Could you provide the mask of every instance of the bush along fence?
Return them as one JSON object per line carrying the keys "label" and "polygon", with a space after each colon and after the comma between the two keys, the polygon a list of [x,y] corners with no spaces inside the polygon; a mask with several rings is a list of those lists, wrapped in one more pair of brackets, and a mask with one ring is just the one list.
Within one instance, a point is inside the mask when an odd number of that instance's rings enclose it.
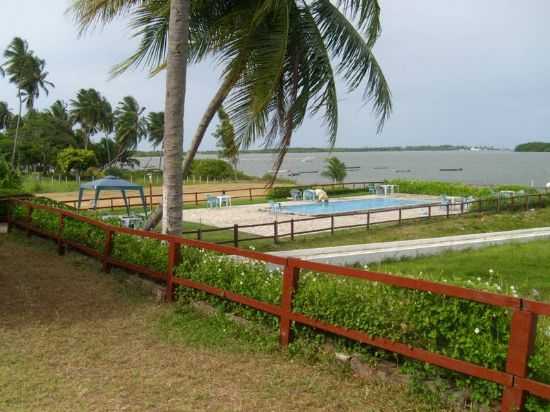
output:
{"label": "bush along fence", "polygon": [[[224,227],[192,230],[182,233],[188,237],[194,237],[198,240],[206,240],[209,234],[220,232],[232,232],[231,239],[214,242],[218,244],[231,244],[236,247],[244,243],[264,239],[272,239],[276,244],[280,240],[286,238],[293,240],[299,235],[327,232],[334,234],[336,230],[356,228],[363,228],[367,230],[374,226],[384,224],[400,224],[405,221],[423,220],[435,218],[448,218],[474,212],[492,212],[529,210],[535,208],[541,208],[550,205],[550,193],[538,193],[505,198],[496,197],[451,203],[440,203],[436,202],[392,208],[372,209],[366,211],[324,215],[309,217],[301,217],[279,220],[281,215],[274,216],[274,221],[265,223],[240,225],[236,224]],[[315,225],[309,224],[316,221]]]}
{"label": "bush along fence", "polygon": [[195,240],[114,226],[82,216],[69,210],[12,198],[2,203],[8,222],[26,231],[54,240],[61,255],[69,247],[100,260],[104,271],[117,267],[145,275],[166,285],[166,299],[171,302],[176,294],[181,299],[195,298],[210,299],[240,314],[278,327],[281,346],[288,346],[300,325],[354,342],[363,348],[374,347],[414,360],[413,364],[432,365],[439,368],[420,367],[424,372],[437,371],[460,385],[470,387],[480,402],[500,402],[501,411],[525,410],[530,411],[548,411],[550,407],[550,327],[547,321],[550,314],[550,304],[496,293],[487,285],[481,290],[351,268],[287,258]]}
{"label": "bush along fence", "polygon": [[[300,189],[305,189],[313,187],[326,189],[334,194],[342,194],[357,191],[368,191],[369,186],[383,183],[382,181],[370,182],[353,182],[335,183],[315,184],[303,186],[280,186],[270,189],[264,186],[248,187],[223,190],[212,190],[206,191],[184,192],[183,199],[184,203],[190,203],[195,205],[199,205],[207,202],[207,193],[215,196],[224,194],[231,195],[232,199],[242,199],[251,200],[268,197],[276,199],[283,199],[290,196],[290,190],[295,188]],[[99,199],[95,209],[112,209],[119,208],[124,206],[124,199],[120,196],[114,196]],[[146,193],[146,201],[149,208],[158,204],[162,199],[162,194],[158,194]],[[141,207],[141,196],[126,196],[130,207]],[[78,199],[63,200],[62,203],[76,208],[78,204]],[[81,208],[84,210],[93,208],[91,204],[91,199],[86,199],[83,203]]]}

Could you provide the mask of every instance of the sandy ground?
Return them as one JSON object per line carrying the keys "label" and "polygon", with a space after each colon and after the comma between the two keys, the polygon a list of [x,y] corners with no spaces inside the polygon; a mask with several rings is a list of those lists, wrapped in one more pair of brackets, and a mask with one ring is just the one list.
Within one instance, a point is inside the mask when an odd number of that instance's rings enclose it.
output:
{"label": "sandy ground", "polygon": [[406,389],[390,382],[383,385],[356,379],[343,372],[336,372],[298,360],[292,360],[280,353],[236,353],[226,351],[223,347],[203,348],[165,340],[156,331],[157,320],[171,310],[170,305],[159,305],[135,293],[125,282],[98,272],[98,265],[77,255],[57,256],[53,244],[12,234],[0,236],[0,411],[249,411],[419,411],[434,410],[404,395]]}
{"label": "sandy ground", "polygon": [[[260,236],[273,236],[274,230],[273,222],[276,220],[280,222],[294,219],[294,233],[311,230],[324,229],[329,230],[331,226],[331,221],[330,217],[306,221],[298,221],[310,217],[304,215],[272,214],[268,204],[249,205],[215,208],[206,208],[185,210],[185,221],[195,222],[218,227],[228,227],[235,224],[242,225],[253,225],[272,223],[269,225],[238,229],[241,231]],[[358,215],[346,216],[337,216],[334,220],[335,229],[350,225],[367,225],[367,213]],[[399,211],[383,211],[371,214],[369,223],[376,223],[390,221],[398,219]],[[402,215],[402,220],[428,216],[428,208],[403,210]],[[411,195],[399,194],[394,197],[402,199],[411,198],[417,200],[424,200],[428,203],[436,202],[439,198],[427,197],[420,197]],[[291,229],[291,223],[278,223],[278,234],[283,235],[289,233]],[[435,205],[432,209],[433,216],[446,214],[446,209]],[[357,197],[346,197],[346,200],[353,199],[375,198],[377,196],[361,196]],[[299,204],[299,202],[285,202],[282,204]],[[455,209],[451,213],[460,212]]]}
{"label": "sandy ground", "polygon": [[[196,184],[184,185],[184,202],[195,202],[195,200],[201,201],[206,199],[206,193],[219,194],[223,191],[227,191],[233,197],[249,197],[251,193],[253,197],[263,196],[266,192],[263,182],[247,182]],[[100,207],[121,206],[125,205],[122,200],[120,191],[107,191],[101,192],[101,196],[104,200],[100,200],[98,206]],[[75,206],[78,196],[78,192],[56,192],[52,193],[44,193],[39,195],[59,201],[75,201],[69,204]],[[149,187],[144,188],[147,203],[149,200],[149,194],[153,193],[153,203],[157,204],[162,193],[162,186],[153,186],[151,193]],[[140,205],[141,201],[138,196],[137,192],[128,192],[130,205]],[[84,195],[85,200],[82,207],[86,208],[90,206],[93,195],[93,191],[86,191]],[[119,198],[112,201],[108,199],[113,197]],[[200,193],[195,196],[195,192],[207,192],[205,193]]]}

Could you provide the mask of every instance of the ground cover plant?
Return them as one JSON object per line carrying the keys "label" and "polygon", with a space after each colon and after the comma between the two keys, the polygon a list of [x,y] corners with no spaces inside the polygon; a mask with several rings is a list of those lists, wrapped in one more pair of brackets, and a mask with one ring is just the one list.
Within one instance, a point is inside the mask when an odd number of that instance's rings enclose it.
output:
{"label": "ground cover plant", "polygon": [[[506,359],[510,313],[506,310],[458,299],[386,286],[375,282],[365,282],[305,271],[300,277],[299,287],[294,302],[296,310],[314,318],[384,337],[446,355],[502,370]],[[258,263],[240,260],[195,248],[182,248],[182,262],[176,269],[177,275],[275,304],[279,303],[281,287],[280,271]],[[160,242],[124,235],[115,235],[113,255],[123,260],[161,271],[166,269],[166,245]],[[469,387],[473,401],[480,403],[497,402],[502,389],[497,385],[406,360],[400,360],[406,370],[423,379],[443,378],[456,387]],[[277,319],[270,315],[188,289],[178,288],[179,303],[186,304],[193,300],[204,300],[227,312],[231,312],[265,325],[269,328],[277,328]],[[537,349],[530,362],[532,376],[550,384],[547,366],[550,357],[550,337],[543,328],[538,334]],[[447,279],[423,273],[406,274],[412,276],[451,282],[463,286],[503,293],[518,294],[516,289],[503,288],[498,282],[481,279],[454,278]],[[97,234],[99,241],[94,238],[93,226],[85,223],[75,227],[74,239],[101,249],[100,229]],[[50,213],[36,214],[36,224],[48,231],[56,232],[56,218]],[[338,344],[369,356],[387,356],[381,351],[337,339]],[[299,327],[294,327],[294,331],[318,343],[331,338]],[[548,411],[549,404],[530,397],[527,411]],[[24,211],[17,207],[15,212],[24,217]],[[542,321],[538,329],[547,327],[547,321]]]}

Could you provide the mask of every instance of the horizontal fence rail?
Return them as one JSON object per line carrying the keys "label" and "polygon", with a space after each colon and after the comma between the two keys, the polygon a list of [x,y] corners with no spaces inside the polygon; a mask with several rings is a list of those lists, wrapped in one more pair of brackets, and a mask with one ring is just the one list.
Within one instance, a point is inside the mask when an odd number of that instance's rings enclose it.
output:
{"label": "horizontal fence rail", "polygon": [[[231,199],[244,199],[251,200],[258,198],[265,197],[268,188],[264,186],[257,186],[253,187],[249,187],[230,189],[209,190],[205,191],[186,192],[182,195],[184,203],[191,203],[197,205],[207,202],[207,194],[217,195],[228,194],[234,194]],[[320,188],[349,188],[353,190],[359,189],[368,190],[369,185],[383,184],[383,181],[362,181],[358,182],[330,183],[323,183],[307,185],[279,186],[274,187],[282,187],[290,189],[301,189],[313,187]],[[124,198],[121,196],[113,196],[99,199],[95,209],[111,209],[124,207]],[[159,204],[162,199],[162,194],[145,193],[146,207],[151,207]],[[138,195],[131,195],[126,197],[130,207],[137,206],[141,206],[142,198]],[[79,199],[61,200],[60,202],[71,206],[77,208]],[[86,210],[95,208],[90,205],[85,203],[90,203],[93,199],[83,199],[81,209]]]}
{"label": "horizontal fence rail", "polygon": [[[106,273],[115,266],[148,276],[166,284],[166,301],[172,301],[176,285],[197,290],[271,314],[279,318],[279,334],[281,346],[287,346],[291,339],[291,323],[294,322],[405,356],[414,359],[474,377],[490,381],[505,386],[501,402],[501,411],[506,412],[521,410],[527,393],[550,400],[550,385],[528,378],[528,361],[533,349],[536,333],[537,316],[550,316],[550,304],[430,281],[374,272],[358,269],[277,256],[175,236],[114,226],[80,215],[75,212],[32,203],[26,200],[11,199],[2,201],[12,206],[20,206],[26,209],[25,218],[8,213],[6,221],[27,231],[30,236],[32,232],[55,241],[61,255],[68,246],[100,260]],[[319,320],[293,310],[293,298],[298,286],[298,276],[305,270],[368,281],[372,281],[400,288],[422,291],[508,309],[512,312],[506,367],[504,372],[418,348],[381,337],[375,337],[361,331],[347,328]],[[283,266],[280,305],[272,304],[193,280],[175,276],[175,269],[181,262],[181,246],[206,250],[227,255]],[[168,244],[166,271],[160,272],[112,257],[114,236],[121,234],[162,241]],[[105,234],[102,251],[98,251],[64,236],[64,229],[67,219],[73,219],[92,226]],[[55,233],[37,227],[33,222],[33,213],[37,209],[59,216],[59,227]]]}
{"label": "horizontal fence rail", "polygon": [[[325,232],[329,232],[333,235],[336,230],[356,228],[362,228],[369,229],[374,226],[395,223],[400,224],[406,221],[425,220],[463,215],[474,211],[484,212],[491,211],[500,212],[519,208],[526,210],[544,205],[547,201],[550,206],[550,193],[539,193],[516,196],[503,199],[497,197],[472,200],[453,203],[442,203],[436,202],[398,207],[374,209],[363,211],[304,217],[288,215],[292,217],[282,220],[277,220],[282,215],[274,216],[274,221],[270,222],[254,224],[236,224],[232,226],[184,231],[184,235],[193,236],[198,240],[203,240],[204,234],[233,231],[233,238],[229,240],[215,241],[219,244],[233,244],[236,248],[242,243],[256,240],[271,239],[276,243],[285,237],[295,241],[295,236]],[[300,223],[326,221],[326,225],[318,228],[303,230],[299,230],[295,227]],[[348,224],[338,224],[338,221],[347,217],[363,218],[361,222]],[[251,231],[247,233],[247,229],[256,229],[269,227],[271,234],[259,235]],[[394,214],[393,218],[377,219],[378,216]],[[406,212],[420,212],[415,216],[406,216]],[[288,227],[287,232],[280,231],[284,227]]]}

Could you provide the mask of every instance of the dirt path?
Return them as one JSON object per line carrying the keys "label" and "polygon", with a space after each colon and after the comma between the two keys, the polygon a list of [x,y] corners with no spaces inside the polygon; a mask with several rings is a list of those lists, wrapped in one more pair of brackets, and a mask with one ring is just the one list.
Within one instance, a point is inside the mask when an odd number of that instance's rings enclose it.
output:
{"label": "dirt path", "polygon": [[0,411],[234,411],[303,411],[318,410],[415,411],[428,409],[404,396],[399,386],[368,384],[342,373],[330,372],[325,368],[291,360],[279,353],[230,353],[221,348],[192,347],[165,340],[158,332],[158,319],[174,309],[170,306],[157,304],[137,293],[135,289],[115,276],[100,273],[96,264],[78,255],[56,256],[52,244],[39,240],[28,240],[17,234],[0,236]]}

